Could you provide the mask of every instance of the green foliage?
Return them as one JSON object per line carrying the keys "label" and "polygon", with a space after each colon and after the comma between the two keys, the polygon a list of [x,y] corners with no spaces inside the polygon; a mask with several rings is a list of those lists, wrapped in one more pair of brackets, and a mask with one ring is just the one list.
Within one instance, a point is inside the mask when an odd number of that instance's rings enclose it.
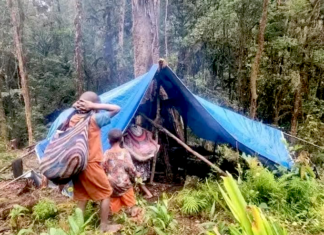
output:
{"label": "green foliage", "polygon": [[57,228],[58,226],[58,220],[55,218],[50,218],[45,220],[45,225],[48,229],[51,228]]}
{"label": "green foliage", "polygon": [[122,235],[144,235],[148,234],[149,230],[148,226],[147,225],[149,218],[150,217],[146,216],[145,220],[142,224],[138,224],[128,218],[127,214],[123,211],[122,212],[116,215],[117,216],[116,220],[118,223],[123,225],[121,232]]}
{"label": "green foliage", "polygon": [[205,196],[204,192],[201,190],[187,189],[183,189],[177,196],[177,202],[180,206],[181,208],[181,212],[186,215],[195,215],[207,208],[208,203]]}
{"label": "green foliage", "polygon": [[63,229],[50,228],[48,233],[41,233],[41,235],[70,235],[62,230]]}
{"label": "green foliage", "polygon": [[[256,166],[251,168],[246,172],[244,180],[240,186],[242,191],[243,195],[245,195],[247,200],[252,203],[258,205],[262,203],[271,204],[276,204],[278,200],[282,198],[284,192],[282,192],[282,187],[275,177],[273,173],[266,169],[261,166],[256,165]],[[272,198],[277,197],[276,200]]]}
{"label": "green foliage", "polygon": [[14,205],[13,210],[12,208],[9,214],[10,220],[10,224],[13,229],[19,229],[19,218],[26,215],[29,211],[28,209],[22,206],[18,205]]}
{"label": "green foliage", "polygon": [[232,225],[230,226],[230,230],[231,234],[236,235],[261,235],[259,234],[268,235],[285,235],[288,233],[280,225],[266,218],[262,212],[258,207],[249,205],[248,206],[236,182],[230,174],[229,176],[223,177],[224,186],[220,188],[221,193],[225,200],[227,205],[236,221],[239,223],[240,227],[238,228]]}
{"label": "green foliage", "polygon": [[33,234],[35,233],[31,230],[33,229],[28,228],[30,229],[22,229],[16,234],[19,235],[24,235]]}
{"label": "green foliage", "polygon": [[169,199],[166,198],[166,195],[163,195],[163,199],[152,206],[148,206],[148,216],[149,218],[148,223],[152,225],[155,232],[159,235],[164,235],[168,234],[173,231],[176,230],[177,226],[177,222],[174,217],[173,213],[169,210]]}
{"label": "green foliage", "polygon": [[199,182],[193,186],[187,184],[184,189],[180,191],[177,195],[175,199],[177,203],[180,207],[181,212],[185,215],[196,215],[200,214],[202,215],[206,212],[212,209],[213,206],[215,206],[215,201],[218,201],[219,191],[216,183],[210,178],[203,182]]}
{"label": "green foliage", "polygon": [[313,178],[304,179],[300,177],[299,168],[289,173],[285,173],[279,177],[277,177],[270,171],[254,161],[254,164],[250,164],[250,169],[245,173],[244,178],[239,186],[244,196],[249,203],[258,205],[269,210],[284,221],[288,220],[293,223],[302,224],[306,230],[310,231],[314,230],[318,230],[318,222],[310,223],[310,217],[315,221],[322,221],[324,217],[321,213],[322,204],[324,201],[322,190],[323,186],[320,184]]}
{"label": "green foliage", "polygon": [[89,203],[88,201],[86,208],[84,218],[85,221],[88,221],[90,218],[89,226],[97,227],[95,226],[99,224],[99,217],[98,213],[99,209],[98,204],[92,201],[90,201]]}
{"label": "green foliage", "polygon": [[15,152],[11,152],[7,151],[1,152],[0,150],[0,168],[4,167],[11,163],[14,159],[16,159],[18,154]]}
{"label": "green foliage", "polygon": [[47,199],[43,199],[37,203],[33,208],[33,215],[37,221],[44,221],[48,219],[53,218],[57,215],[58,212],[57,207],[54,201]]}
{"label": "green foliage", "polygon": [[[94,214],[86,221],[84,221],[84,217],[81,209],[77,208],[72,216],[69,216],[68,219],[69,224],[70,228],[68,232],[66,232],[60,228],[50,228],[48,229],[48,233],[41,233],[41,235],[85,235],[86,233],[86,229],[95,214]],[[27,231],[31,233],[32,233],[32,230],[21,230],[20,232],[23,234]]]}
{"label": "green foliage", "polygon": [[95,214],[89,217],[87,221],[84,221],[84,217],[81,209],[77,208],[73,216],[69,216],[68,219],[70,227],[70,230],[69,235],[84,235],[86,227],[88,226]]}

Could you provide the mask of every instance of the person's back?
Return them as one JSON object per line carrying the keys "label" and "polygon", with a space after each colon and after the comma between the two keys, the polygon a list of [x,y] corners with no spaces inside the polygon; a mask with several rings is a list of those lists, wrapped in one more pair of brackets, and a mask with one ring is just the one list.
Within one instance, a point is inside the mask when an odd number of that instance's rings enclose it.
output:
{"label": "person's back", "polygon": [[113,189],[113,192],[111,200],[111,211],[116,214],[124,206],[130,208],[136,204],[136,200],[131,180],[131,178],[140,177],[140,174],[136,172],[136,169],[132,161],[131,156],[127,150],[121,148],[120,146],[122,139],[122,132],[116,129],[112,129],[109,134],[109,141],[111,145],[111,149],[106,151],[104,155],[104,166],[108,176],[108,179]]}
{"label": "person's back", "polygon": [[[88,163],[97,162],[101,163],[103,160],[103,153],[101,141],[101,133],[99,125],[95,119],[95,113],[91,118],[90,120],[88,132],[89,152]],[[72,127],[74,126],[81,121],[86,117],[86,114],[75,114],[70,120],[69,126]],[[104,125],[101,122],[100,126]],[[106,122],[109,123],[109,120]]]}
{"label": "person's back", "polygon": [[108,176],[108,179],[113,189],[113,197],[117,197],[123,195],[126,191],[132,187],[132,183],[130,178],[135,178],[137,174],[134,166],[132,162],[131,157],[128,151],[124,149],[119,149],[117,150],[111,149],[105,152],[105,160],[107,167],[106,171]]}

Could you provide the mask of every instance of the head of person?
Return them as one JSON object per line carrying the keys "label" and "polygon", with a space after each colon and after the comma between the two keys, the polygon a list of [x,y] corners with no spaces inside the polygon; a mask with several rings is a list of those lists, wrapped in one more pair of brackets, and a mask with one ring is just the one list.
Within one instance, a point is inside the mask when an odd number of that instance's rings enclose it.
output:
{"label": "head of person", "polygon": [[108,136],[109,142],[111,146],[118,144],[120,145],[122,141],[123,135],[122,131],[118,129],[113,129],[109,132]]}
{"label": "head of person", "polygon": [[82,100],[91,101],[89,102],[97,103],[101,103],[99,96],[94,92],[90,91],[87,91],[85,92],[81,95],[79,99]]}

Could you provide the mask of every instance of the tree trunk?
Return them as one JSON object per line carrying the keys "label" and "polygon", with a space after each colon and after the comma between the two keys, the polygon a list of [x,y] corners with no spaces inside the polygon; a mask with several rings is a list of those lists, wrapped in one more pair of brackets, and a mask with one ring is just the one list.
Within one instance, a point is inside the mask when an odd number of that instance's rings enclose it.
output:
{"label": "tree trunk", "polygon": [[127,0],[122,0],[122,2],[120,8],[120,16],[119,27],[118,40],[119,50],[122,54],[123,53],[124,39],[124,29],[125,17],[126,1]]}
{"label": "tree trunk", "polygon": [[33,140],[32,121],[31,122],[32,115],[28,83],[28,76],[26,68],[26,63],[24,55],[23,47],[22,42],[22,14],[21,16],[22,10],[18,8],[19,5],[18,0],[7,0],[8,7],[10,10],[11,18],[13,26],[13,33],[14,41],[16,52],[16,56],[18,60],[19,73],[20,75],[22,90],[25,106],[26,121],[28,132],[29,145],[33,144]]}
{"label": "tree trunk", "polygon": [[[119,20],[118,35],[118,49],[116,54],[118,54],[118,56],[115,56],[114,60],[116,61],[116,73],[118,73],[114,76],[118,77],[118,84],[123,84],[125,81],[125,73],[126,67],[125,67],[123,62],[124,54],[124,36],[125,18],[126,4],[126,0],[120,0],[122,1],[120,5],[119,12],[120,16]],[[113,69],[115,68],[114,66]]]}
{"label": "tree trunk", "polygon": [[291,135],[296,136],[297,134],[297,129],[298,117],[300,112],[301,94],[301,90],[302,86],[301,85],[301,81],[297,88],[295,92],[294,99],[294,105],[292,118],[291,123]]}
{"label": "tree trunk", "polygon": [[1,93],[2,83],[2,78],[0,78],[0,141],[4,141],[6,144],[7,140],[7,133],[6,118],[4,109],[3,105],[3,101]]}
{"label": "tree trunk", "polygon": [[75,0],[76,8],[76,14],[74,22],[75,28],[75,59],[76,79],[76,91],[78,96],[79,96],[83,93],[84,89],[83,66],[82,42],[82,4],[81,0]]}
{"label": "tree trunk", "polygon": [[256,84],[259,71],[259,67],[263,50],[264,46],[264,34],[266,26],[267,20],[267,12],[268,8],[269,0],[264,0],[263,4],[263,8],[262,15],[260,22],[260,27],[258,37],[258,48],[256,56],[254,62],[252,66],[251,78],[250,79],[251,97],[250,112],[250,116],[253,120],[254,119],[256,115],[257,105],[257,84]]}
{"label": "tree trunk", "polygon": [[168,55],[168,47],[167,32],[168,26],[167,28],[168,24],[167,20],[168,14],[168,0],[166,0],[165,5],[165,11],[164,26],[164,33],[165,49],[165,59],[167,59]]}
{"label": "tree trunk", "polygon": [[298,119],[300,112],[301,114],[302,99],[303,85],[303,81],[305,78],[306,72],[305,74],[304,67],[303,65],[300,72],[300,79],[295,91],[294,98],[294,104],[291,122],[291,135],[295,136],[297,135],[298,123]]}
{"label": "tree trunk", "polygon": [[157,63],[159,58],[159,29],[158,25],[159,13],[160,0],[132,0],[133,26],[133,33],[134,55],[134,72],[136,77],[145,73],[149,70],[153,63]]}

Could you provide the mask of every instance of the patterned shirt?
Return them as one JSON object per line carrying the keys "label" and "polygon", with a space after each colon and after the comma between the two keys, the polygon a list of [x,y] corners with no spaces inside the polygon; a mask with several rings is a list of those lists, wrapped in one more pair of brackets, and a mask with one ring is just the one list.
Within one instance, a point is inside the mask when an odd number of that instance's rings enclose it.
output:
{"label": "patterned shirt", "polygon": [[132,161],[131,156],[128,151],[124,149],[120,151],[116,151],[110,150],[106,151],[104,155],[104,168],[108,176],[108,179],[113,189],[113,197],[117,197],[121,196],[128,190],[132,187],[132,183],[129,177],[135,178],[137,174],[136,169]]}

